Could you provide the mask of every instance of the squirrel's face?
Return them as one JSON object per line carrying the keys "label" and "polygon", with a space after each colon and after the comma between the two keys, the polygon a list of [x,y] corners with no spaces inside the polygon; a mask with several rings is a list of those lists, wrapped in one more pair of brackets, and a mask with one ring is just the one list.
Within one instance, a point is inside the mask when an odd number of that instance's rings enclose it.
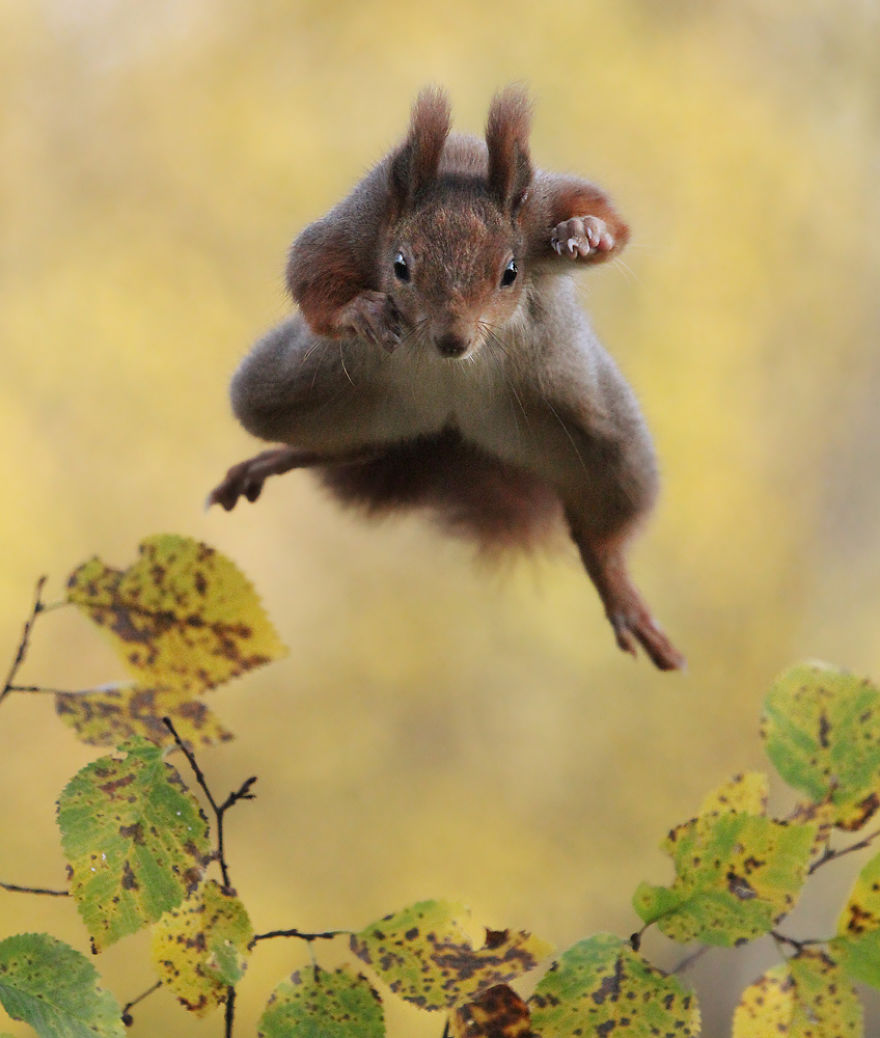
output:
{"label": "squirrel's face", "polygon": [[524,280],[522,239],[514,223],[488,200],[463,198],[458,206],[453,195],[446,193],[442,201],[422,206],[390,229],[382,261],[382,289],[390,296],[405,325],[405,336],[418,349],[431,350],[445,358],[458,359],[472,356],[512,319],[519,309]]}

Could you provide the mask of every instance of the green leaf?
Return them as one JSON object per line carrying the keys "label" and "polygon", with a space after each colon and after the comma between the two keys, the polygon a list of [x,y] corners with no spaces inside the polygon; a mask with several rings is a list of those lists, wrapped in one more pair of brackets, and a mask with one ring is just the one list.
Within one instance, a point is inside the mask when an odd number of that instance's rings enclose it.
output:
{"label": "green leaf", "polygon": [[72,893],[97,951],[157,919],[165,912],[177,906],[197,884],[210,855],[207,822],[192,794],[187,790],[175,768],[162,760],[163,750],[147,741],[136,741],[122,748],[124,759],[106,756],[84,767],[63,790],[57,806],[63,849],[72,869]]}
{"label": "green leaf", "polygon": [[839,966],[829,957],[817,951],[804,950],[788,961],[772,968],[745,990],[733,1018],[733,1038],[766,1038],[770,1035],[786,1038],[858,1038],[863,1034],[862,1007],[854,988],[841,973]]}
{"label": "green leaf", "polygon": [[826,664],[804,663],[789,669],[775,681],[765,701],[762,729],[767,754],[783,778],[794,787],[805,792],[816,803],[828,800],[836,806],[835,825],[853,831],[865,824],[880,804],[880,691],[868,681]]}
{"label": "green leaf", "polygon": [[830,948],[852,978],[880,989],[880,855],[876,855],[864,866],[854,884],[838,922],[837,935]]}
{"label": "green leaf", "polygon": [[385,1032],[381,1000],[365,978],[342,967],[331,974],[316,966],[294,974],[276,987],[258,1025],[258,1038],[382,1038]]}
{"label": "green leaf", "polygon": [[144,540],[139,547],[139,558],[126,570],[112,569],[96,557],[79,567],[68,580],[68,598],[105,631],[138,684],[148,689],[173,689],[194,695],[283,655],[286,651],[263,610],[251,584],[228,558],[198,541],[174,535],[159,535]]}
{"label": "green leaf", "polygon": [[387,916],[351,937],[351,950],[373,968],[395,993],[425,1009],[447,1009],[471,1000],[478,992],[510,980],[532,969],[552,951],[551,946],[526,932],[486,931],[486,944],[475,950],[458,924],[468,914],[463,906],[442,901],[424,901]]}
{"label": "green leaf", "polygon": [[639,885],[632,901],[640,917],[648,924],[656,922],[665,935],[679,942],[698,940],[708,944],[730,946],[764,935],[792,908],[805,880],[815,829],[813,825],[794,825],[754,815],[729,812],[698,817],[674,829],[661,846],[673,859],[677,875],[672,887]]}
{"label": "green leaf", "polygon": [[153,928],[152,959],[163,982],[191,1012],[202,1015],[225,1001],[228,986],[237,984],[245,972],[249,944],[253,936],[253,929],[243,904],[235,897],[225,893],[218,883],[212,880],[203,884],[178,907],[166,913]]}
{"label": "green leaf", "polygon": [[610,934],[598,934],[569,948],[541,980],[529,1000],[532,1028],[543,1038],[577,1038],[589,1035],[612,1035],[616,1038],[646,1038],[657,1035],[674,1035],[678,1038],[696,1038],[700,1029],[700,1015],[695,995],[685,990],[676,978],[665,975],[632,950],[629,944]]}
{"label": "green leaf", "polygon": [[92,964],[82,954],[60,941],[46,934],[23,934],[0,941],[0,1000],[11,1019],[23,1021],[32,1027],[41,1038],[121,1038],[126,1033],[121,1020],[121,1009],[113,996],[98,986],[99,977]]}

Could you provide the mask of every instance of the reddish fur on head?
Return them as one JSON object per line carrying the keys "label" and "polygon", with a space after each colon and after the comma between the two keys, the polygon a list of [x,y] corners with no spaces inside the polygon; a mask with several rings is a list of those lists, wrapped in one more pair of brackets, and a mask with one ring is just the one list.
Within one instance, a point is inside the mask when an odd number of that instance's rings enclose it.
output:
{"label": "reddish fur on head", "polygon": [[531,103],[523,88],[510,87],[496,94],[491,106],[487,120],[486,139],[489,155],[488,181],[490,190],[500,206],[505,211],[515,214],[525,199],[533,174],[530,158],[528,141],[531,118]]}

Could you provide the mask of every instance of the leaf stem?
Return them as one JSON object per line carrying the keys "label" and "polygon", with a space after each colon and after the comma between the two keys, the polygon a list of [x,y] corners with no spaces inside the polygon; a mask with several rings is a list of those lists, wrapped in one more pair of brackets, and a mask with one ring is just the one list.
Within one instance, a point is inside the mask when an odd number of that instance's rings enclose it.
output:
{"label": "leaf stem", "polygon": [[217,859],[219,863],[224,889],[232,890],[227,861],[226,863],[225,854],[224,817],[227,810],[240,800],[255,800],[255,796],[250,789],[257,780],[257,776],[252,776],[243,782],[239,789],[229,794],[222,804],[217,803],[208,786],[204,775],[191,750],[181,738],[169,717],[163,717],[163,722],[173,737],[176,745],[183,752],[189,763],[198,784],[204,793],[215,816],[217,837]]}
{"label": "leaf stem", "polygon": [[28,887],[7,883],[0,881],[0,888],[12,892],[17,892],[58,897],[65,897],[70,896],[69,890],[60,890],[45,888]]}
{"label": "leaf stem", "polygon": [[126,1026],[130,1026],[133,1021],[130,1015],[131,1008],[138,1004],[159,989],[163,984],[162,979],[156,981],[153,985],[122,1007],[122,1012],[121,1014],[123,1022]]}
{"label": "leaf stem", "polygon": [[0,694],[0,704],[11,691],[15,691],[14,683],[16,675],[26,658],[33,625],[39,613],[45,609],[41,599],[43,589],[47,579],[45,575],[38,579],[35,590],[31,612],[24,625],[22,636],[5,681],[4,686]]}

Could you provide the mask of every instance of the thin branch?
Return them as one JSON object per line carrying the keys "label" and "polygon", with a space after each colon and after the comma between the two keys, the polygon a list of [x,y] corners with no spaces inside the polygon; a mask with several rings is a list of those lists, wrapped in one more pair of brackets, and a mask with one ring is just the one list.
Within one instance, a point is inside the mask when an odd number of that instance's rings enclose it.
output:
{"label": "thin branch", "polygon": [[711,946],[707,945],[702,945],[693,952],[683,958],[671,971],[672,974],[677,975],[684,972],[702,957],[711,950]]}
{"label": "thin branch", "polygon": [[238,790],[231,793],[222,804],[218,805],[209,788],[206,779],[191,750],[184,742],[176,730],[170,718],[164,717],[163,722],[172,735],[178,748],[182,751],[189,763],[197,782],[207,799],[215,817],[217,836],[217,857],[221,871],[223,886],[228,890],[232,889],[228,866],[225,856],[224,816],[227,810],[240,800],[255,800],[255,795],[250,791],[257,778],[253,776],[247,779]]}
{"label": "thin branch", "polygon": [[0,888],[12,892],[17,892],[58,897],[65,897],[70,896],[69,890],[61,890],[42,888],[29,887],[11,884],[0,881]]}
{"label": "thin branch", "polygon": [[225,1022],[224,1034],[224,1038],[232,1038],[233,1032],[236,992],[235,986],[227,986],[227,993],[225,1005],[224,1024]]}
{"label": "thin branch", "polygon": [[145,991],[122,1007],[122,1012],[121,1014],[123,1022],[126,1026],[130,1026],[133,1022],[130,1012],[131,1008],[138,1004],[159,989],[163,984],[161,978]]}
{"label": "thin branch", "polygon": [[775,930],[768,934],[779,944],[788,946],[794,949],[797,955],[806,947],[827,943],[826,939],[817,938],[798,940],[787,936]]}
{"label": "thin branch", "polygon": [[867,848],[880,834],[880,829],[853,844],[839,850],[833,850],[827,846],[821,856],[809,867],[808,875],[812,875],[817,869],[832,861],[836,860],[850,853]]}
{"label": "thin branch", "polygon": [[25,623],[22,636],[15,656],[8,673],[3,688],[0,692],[0,703],[12,691],[16,675],[25,660],[27,654],[32,627],[38,614],[45,609],[41,600],[42,591],[47,580],[47,576],[41,576],[37,582],[35,590],[31,612]]}
{"label": "thin branch", "polygon": [[275,930],[255,935],[251,940],[248,947],[253,948],[258,942],[280,937],[301,939],[307,942],[313,942],[317,940],[329,940],[339,936],[350,936],[354,931],[344,930],[338,930],[309,933],[294,928]]}

